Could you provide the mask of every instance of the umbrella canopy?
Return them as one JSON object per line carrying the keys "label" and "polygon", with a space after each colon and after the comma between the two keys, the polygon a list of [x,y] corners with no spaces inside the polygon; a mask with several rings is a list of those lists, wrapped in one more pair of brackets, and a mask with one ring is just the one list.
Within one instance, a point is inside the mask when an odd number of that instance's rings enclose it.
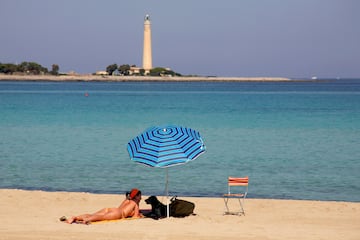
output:
{"label": "umbrella canopy", "polygon": [[[129,142],[127,148],[131,159],[138,163],[153,167],[167,168],[175,165],[184,164],[195,159],[203,153],[205,152],[205,146],[199,132],[189,128],[178,126],[160,126],[156,127],[152,127],[136,137]],[[167,206],[168,206],[168,171],[166,171],[166,186]],[[167,208],[167,215],[169,218],[169,206]]]}
{"label": "umbrella canopy", "polygon": [[205,146],[198,132],[192,129],[178,126],[159,126],[157,127],[153,127],[144,132],[133,139],[128,144],[128,150],[130,157],[133,161],[153,167],[159,167],[164,168],[176,165],[183,164],[195,159],[205,151]]}

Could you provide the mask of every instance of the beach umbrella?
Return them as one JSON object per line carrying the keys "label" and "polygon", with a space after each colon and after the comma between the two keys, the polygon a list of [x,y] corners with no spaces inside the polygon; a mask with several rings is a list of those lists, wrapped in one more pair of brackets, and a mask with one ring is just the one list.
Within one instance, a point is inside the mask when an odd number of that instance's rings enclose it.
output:
{"label": "beach umbrella", "polygon": [[[205,146],[199,132],[189,128],[171,125],[169,126],[158,126],[150,128],[133,139],[128,143],[127,148],[131,159],[137,163],[152,167],[166,168],[166,185],[165,189],[167,200],[167,206],[168,204],[168,168],[177,165],[184,164],[195,159],[203,153],[205,152]],[[167,215],[169,218],[169,206],[167,209]]]}

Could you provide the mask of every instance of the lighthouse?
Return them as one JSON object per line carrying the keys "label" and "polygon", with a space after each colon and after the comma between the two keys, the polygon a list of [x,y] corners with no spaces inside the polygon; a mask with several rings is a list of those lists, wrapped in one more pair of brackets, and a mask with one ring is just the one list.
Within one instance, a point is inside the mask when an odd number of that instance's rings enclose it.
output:
{"label": "lighthouse", "polygon": [[152,56],[151,37],[151,26],[150,17],[148,14],[145,16],[144,23],[144,32],[143,59],[143,69],[145,70],[145,74],[149,74],[149,73],[152,68]]}

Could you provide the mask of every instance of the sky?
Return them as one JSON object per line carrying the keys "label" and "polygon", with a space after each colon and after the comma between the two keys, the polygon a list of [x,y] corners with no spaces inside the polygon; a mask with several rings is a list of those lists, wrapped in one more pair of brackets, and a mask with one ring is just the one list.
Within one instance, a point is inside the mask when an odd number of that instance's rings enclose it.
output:
{"label": "sky", "polygon": [[356,0],[174,0],[135,0],[131,1],[111,0],[0,0],[0,62],[18,64],[24,61],[36,62],[51,70],[52,64],[58,64],[61,72],[93,73],[100,70],[105,70],[107,66],[115,63],[119,65],[126,64],[142,67],[143,30],[144,16],[149,13],[151,21],[153,67],[168,67],[177,72],[184,75],[251,77],[273,77],[310,78],[314,76],[321,78],[360,78],[360,1]]}

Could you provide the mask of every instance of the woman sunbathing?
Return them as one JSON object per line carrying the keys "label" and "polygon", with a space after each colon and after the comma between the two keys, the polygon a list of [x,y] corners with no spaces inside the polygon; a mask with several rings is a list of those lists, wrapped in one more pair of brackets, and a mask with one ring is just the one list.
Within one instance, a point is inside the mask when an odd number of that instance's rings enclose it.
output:
{"label": "woman sunbathing", "polygon": [[75,222],[80,223],[88,224],[95,221],[110,220],[120,219],[124,218],[133,217],[141,217],[139,208],[139,204],[141,199],[141,192],[137,189],[132,189],[128,195],[127,193],[127,198],[123,201],[119,207],[115,208],[105,208],[98,211],[92,214],[84,214],[77,216],[71,217],[69,220],[64,217],[60,218],[61,221],[65,221],[70,224]]}

